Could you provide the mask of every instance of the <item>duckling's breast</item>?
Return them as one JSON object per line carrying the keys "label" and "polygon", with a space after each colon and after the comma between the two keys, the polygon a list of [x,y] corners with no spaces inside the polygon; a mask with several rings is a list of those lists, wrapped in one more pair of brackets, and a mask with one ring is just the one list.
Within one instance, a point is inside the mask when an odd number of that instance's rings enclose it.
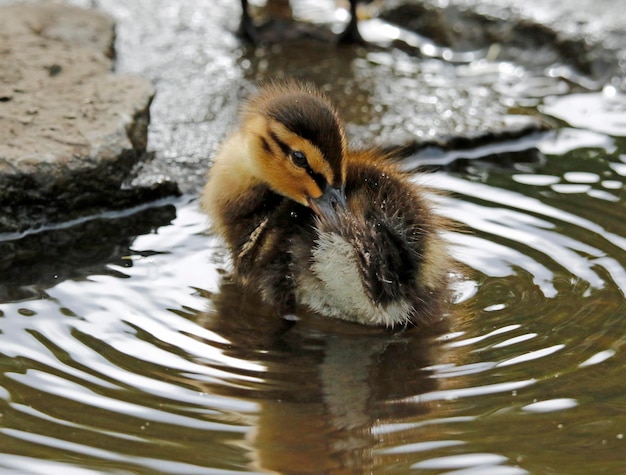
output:
{"label": "duckling's breast", "polygon": [[394,326],[407,323],[412,304],[402,297],[384,306],[372,299],[363,281],[363,271],[354,245],[337,232],[322,232],[318,233],[318,238],[311,252],[310,266],[298,276],[297,297],[302,304],[323,315],[368,325]]}

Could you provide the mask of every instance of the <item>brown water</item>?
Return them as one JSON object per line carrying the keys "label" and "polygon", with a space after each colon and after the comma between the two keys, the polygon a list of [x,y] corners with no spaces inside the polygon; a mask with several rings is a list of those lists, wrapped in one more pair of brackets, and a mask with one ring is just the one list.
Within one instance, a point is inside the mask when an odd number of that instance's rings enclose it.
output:
{"label": "brown water", "polygon": [[[179,200],[74,223],[26,236],[0,236],[0,250],[14,260],[1,259],[0,288],[0,473],[29,474],[184,474],[274,472],[284,473],[557,474],[626,473],[626,209],[626,101],[609,86],[602,92],[578,93],[557,79],[513,74],[510,65],[478,65],[463,74],[472,85],[450,92],[456,102],[495,83],[515,102],[540,111],[557,126],[554,132],[473,150],[444,153],[427,150],[406,162],[407,168],[430,163],[435,172],[414,178],[449,193],[437,199],[439,212],[461,222],[469,232],[447,234],[455,255],[467,269],[454,275],[454,300],[447,311],[451,329],[443,332],[390,332],[334,323],[309,315],[291,326],[258,302],[241,300],[238,289],[223,279],[229,266],[226,250],[207,230],[193,193]],[[191,149],[214,139],[209,117],[186,128],[169,126],[166,104],[175,102],[172,90],[164,89],[154,110],[153,147],[167,154],[178,148],[192,161]],[[356,60],[356,72],[377,70],[389,60],[403,81],[372,91],[373,102],[402,90],[417,94],[406,78],[430,71],[432,82],[446,83],[448,64],[431,60],[416,70],[406,58],[377,52],[377,61]],[[404,104],[396,98],[397,108],[380,115],[394,120]],[[159,65],[154,75],[178,74]]]}
{"label": "brown water", "polygon": [[[535,148],[517,153],[516,165],[501,165],[501,153],[481,160],[455,162],[459,171],[442,170],[421,179],[451,193],[439,202],[441,212],[466,224],[473,234],[449,234],[457,257],[472,270],[456,279],[454,304],[449,308],[452,330],[444,334],[388,333],[308,318],[290,327],[256,302],[241,301],[235,288],[220,280],[227,263],[225,251],[205,230],[207,223],[192,198],[176,202],[176,219],[151,232],[130,238],[99,265],[76,263],[76,273],[59,284],[4,286],[5,294],[22,298],[0,304],[0,449],[0,468],[17,473],[219,473],[275,470],[284,473],[498,473],[622,473],[626,465],[626,390],[624,345],[626,332],[626,221],[624,140],[599,132],[565,127],[557,133],[536,139]],[[605,99],[598,94],[579,98],[597,103]],[[114,229],[122,218],[104,217]],[[548,111],[559,114],[558,102]]]}

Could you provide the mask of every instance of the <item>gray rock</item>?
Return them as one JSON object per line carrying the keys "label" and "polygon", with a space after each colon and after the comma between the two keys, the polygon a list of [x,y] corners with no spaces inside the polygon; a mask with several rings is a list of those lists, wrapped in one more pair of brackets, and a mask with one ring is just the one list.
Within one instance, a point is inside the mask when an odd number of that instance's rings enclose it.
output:
{"label": "gray rock", "polygon": [[57,4],[16,4],[0,8],[0,232],[13,232],[43,225],[51,221],[63,221],[100,210],[136,204],[136,200],[151,199],[161,194],[153,189],[147,193],[123,188],[139,160],[146,157],[147,130],[150,117],[149,108],[155,92],[150,82],[138,77],[111,73],[115,28],[112,19],[105,14]]}

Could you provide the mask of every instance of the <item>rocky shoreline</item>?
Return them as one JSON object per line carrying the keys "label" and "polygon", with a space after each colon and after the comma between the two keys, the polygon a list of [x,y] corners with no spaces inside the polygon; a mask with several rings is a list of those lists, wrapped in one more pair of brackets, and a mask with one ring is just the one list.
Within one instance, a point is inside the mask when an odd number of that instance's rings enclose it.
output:
{"label": "rocky shoreline", "polygon": [[[504,2],[454,0],[443,5],[432,1],[389,1],[377,17],[427,43],[415,45],[400,38],[383,47],[348,48],[304,38],[255,47],[242,43],[234,34],[240,12],[238,2],[218,1],[214,6],[184,0],[169,8],[167,2],[123,2],[115,0],[97,2],[99,10],[78,8],[93,5],[85,1],[26,3],[0,0],[0,237],[111,210],[125,209],[167,196],[198,192],[214,151],[233,121],[238,102],[260,81],[290,75],[320,83],[337,105],[351,137],[357,142],[387,146],[405,145],[414,153],[435,148],[442,152],[514,140],[547,130],[550,126],[535,109],[541,94],[561,93],[559,88],[597,90],[609,82],[623,90],[625,70],[623,41],[625,28],[606,11],[592,23],[579,20],[595,8],[591,0],[580,0],[565,6],[558,2],[530,12],[517,11],[515,0]],[[489,61],[464,66],[445,61],[445,51],[479,51]],[[433,44],[443,48],[444,62],[428,62],[427,51]],[[113,18],[118,22],[117,63],[120,73],[114,73],[116,30]],[[610,29],[602,23],[607,17],[613,22]],[[498,65],[509,65],[504,74]]]}
{"label": "rocky shoreline", "polygon": [[115,28],[112,18],[101,12],[56,4],[16,4],[0,7],[0,64],[4,65],[0,70],[0,233],[15,232],[38,227],[50,222],[65,221],[104,210],[120,209],[176,192],[176,187],[171,184],[164,186],[156,183],[141,189],[126,187],[138,162],[148,159],[146,151],[150,106],[156,90],[150,82],[137,76],[113,74],[112,69],[114,50]]}

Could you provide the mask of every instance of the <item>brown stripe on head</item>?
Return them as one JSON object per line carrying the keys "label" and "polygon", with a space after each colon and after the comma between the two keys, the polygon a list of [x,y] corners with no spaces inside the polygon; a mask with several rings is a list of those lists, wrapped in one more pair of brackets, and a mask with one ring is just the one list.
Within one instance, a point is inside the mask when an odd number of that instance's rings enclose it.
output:
{"label": "brown stripe on head", "polygon": [[342,125],[334,109],[330,103],[323,95],[313,88],[293,81],[284,83],[274,84],[263,89],[261,93],[254,102],[256,107],[260,106],[265,114],[317,148],[332,170],[334,178],[332,186],[341,186],[345,178],[345,166],[343,158],[345,150],[345,138]]}

